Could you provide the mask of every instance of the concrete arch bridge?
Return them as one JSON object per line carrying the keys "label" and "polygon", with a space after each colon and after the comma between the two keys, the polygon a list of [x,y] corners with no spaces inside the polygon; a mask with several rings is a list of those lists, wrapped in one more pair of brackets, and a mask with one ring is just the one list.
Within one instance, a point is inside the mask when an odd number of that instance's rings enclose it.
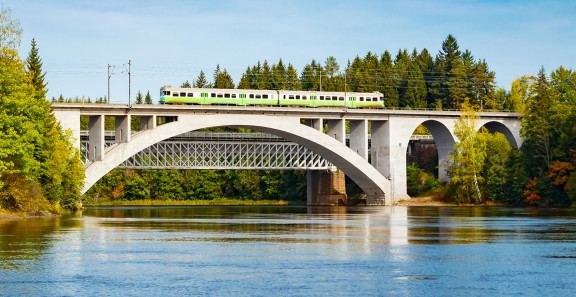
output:
{"label": "concrete arch bridge", "polygon": [[[138,153],[156,143],[187,132],[210,127],[233,127],[246,128],[273,134],[298,144],[319,155],[341,170],[365,192],[368,205],[387,205],[399,200],[408,198],[406,178],[406,150],[411,136],[420,123],[429,129],[437,145],[439,163],[445,161],[455,144],[454,127],[461,114],[457,111],[352,109],[328,108],[233,107],[227,106],[199,106],[127,105],[53,103],[53,109],[56,117],[64,128],[72,130],[78,148],[80,148],[80,118],[89,117],[89,124],[87,161],[84,166],[86,174],[85,192],[107,173]],[[493,133],[498,132],[503,133],[513,147],[521,146],[520,121],[517,113],[495,112],[482,112],[477,124],[479,128],[483,126]],[[117,144],[105,147],[104,117],[115,117],[114,138]],[[140,131],[133,133],[130,125],[132,116],[140,119]],[[346,145],[346,121],[349,125],[349,146]],[[439,178],[448,179],[443,168],[439,168]],[[369,138],[371,142],[370,159],[368,148]]]}

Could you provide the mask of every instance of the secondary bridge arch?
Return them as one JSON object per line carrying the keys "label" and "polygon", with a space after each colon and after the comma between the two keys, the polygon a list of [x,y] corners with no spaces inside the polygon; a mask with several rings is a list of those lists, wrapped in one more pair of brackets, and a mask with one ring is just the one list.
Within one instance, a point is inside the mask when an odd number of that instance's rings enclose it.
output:
{"label": "secondary bridge arch", "polygon": [[86,175],[85,187],[82,192],[84,193],[107,173],[135,154],[153,144],[186,132],[205,128],[225,126],[230,127],[248,128],[277,135],[286,139],[304,146],[320,155],[340,169],[363,189],[369,199],[382,199],[390,193],[390,182],[363,158],[343,143],[313,128],[300,124],[300,119],[296,117],[239,114],[233,115],[212,114],[204,115],[180,115],[177,121],[162,125],[150,130],[146,130],[132,136],[130,141],[119,144],[107,150],[102,160],[87,163],[85,167]]}

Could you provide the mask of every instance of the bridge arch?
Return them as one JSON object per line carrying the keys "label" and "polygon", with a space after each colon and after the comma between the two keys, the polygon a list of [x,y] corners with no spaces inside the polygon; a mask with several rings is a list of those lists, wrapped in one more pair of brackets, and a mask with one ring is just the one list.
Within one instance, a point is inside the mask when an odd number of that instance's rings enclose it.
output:
{"label": "bridge arch", "polygon": [[514,134],[510,128],[504,123],[497,121],[488,121],[484,123],[483,123],[482,127],[486,128],[489,132],[493,134],[497,132],[503,134],[506,138],[511,147],[518,148],[521,144],[521,139],[519,139],[519,136]]}
{"label": "bridge arch", "polygon": [[[177,121],[159,126],[154,129],[143,131],[132,136],[131,140],[126,143],[121,143],[107,150],[103,160],[89,163],[85,166],[86,177],[85,186],[81,192],[84,193],[97,182],[100,178],[136,153],[148,147],[153,144],[186,132],[206,128],[225,126],[231,127],[248,128],[277,135],[306,147],[320,155],[340,169],[363,189],[367,196],[376,199],[381,199],[390,193],[390,182],[364,159],[341,142],[313,128],[300,124],[300,119],[296,117],[274,116],[262,115],[256,116],[252,114],[240,115],[207,114],[209,115],[180,115]],[[385,202],[389,202],[388,195]]]}

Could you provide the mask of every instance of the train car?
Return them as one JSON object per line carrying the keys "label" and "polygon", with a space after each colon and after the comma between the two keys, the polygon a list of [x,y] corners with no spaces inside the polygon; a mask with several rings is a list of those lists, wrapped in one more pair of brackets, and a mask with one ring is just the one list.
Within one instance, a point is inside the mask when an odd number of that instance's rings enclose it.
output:
{"label": "train car", "polygon": [[231,89],[218,89],[196,88],[174,88],[170,86],[161,87],[159,104],[179,104],[200,105],[211,104],[234,105],[244,105],[244,100],[247,94],[243,94],[243,90]]}
{"label": "train car", "polygon": [[193,88],[174,88],[170,86],[163,86],[160,91],[160,104],[178,104],[201,105],[254,105],[277,106],[327,107],[370,108],[384,108],[383,94],[376,92],[371,93],[349,92],[327,92],[307,91],[265,90],[227,89]]}
{"label": "train car", "polygon": [[338,107],[359,108],[384,108],[383,94],[379,92],[368,93],[350,92],[328,92],[306,91],[279,91],[279,106],[292,106],[294,105],[312,107]]}
{"label": "train car", "polygon": [[278,104],[280,106],[299,106],[314,107],[313,102],[310,95],[311,92],[303,91],[295,91],[279,90],[278,93],[278,99],[279,97]]}
{"label": "train car", "polygon": [[350,105],[356,108],[385,108],[383,94],[379,92],[365,93],[355,92],[350,95],[348,100]]}

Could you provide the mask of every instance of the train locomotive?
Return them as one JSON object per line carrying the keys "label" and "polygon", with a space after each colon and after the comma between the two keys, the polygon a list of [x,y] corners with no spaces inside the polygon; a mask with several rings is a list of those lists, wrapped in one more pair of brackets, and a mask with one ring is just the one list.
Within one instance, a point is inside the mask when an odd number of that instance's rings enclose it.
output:
{"label": "train locomotive", "polygon": [[336,107],[359,108],[384,108],[383,94],[379,92],[366,93],[354,92],[338,92],[304,91],[268,90],[226,89],[196,88],[174,88],[170,86],[163,86],[160,91],[160,104],[201,105],[227,105],[250,106],[290,106],[313,107]]}

